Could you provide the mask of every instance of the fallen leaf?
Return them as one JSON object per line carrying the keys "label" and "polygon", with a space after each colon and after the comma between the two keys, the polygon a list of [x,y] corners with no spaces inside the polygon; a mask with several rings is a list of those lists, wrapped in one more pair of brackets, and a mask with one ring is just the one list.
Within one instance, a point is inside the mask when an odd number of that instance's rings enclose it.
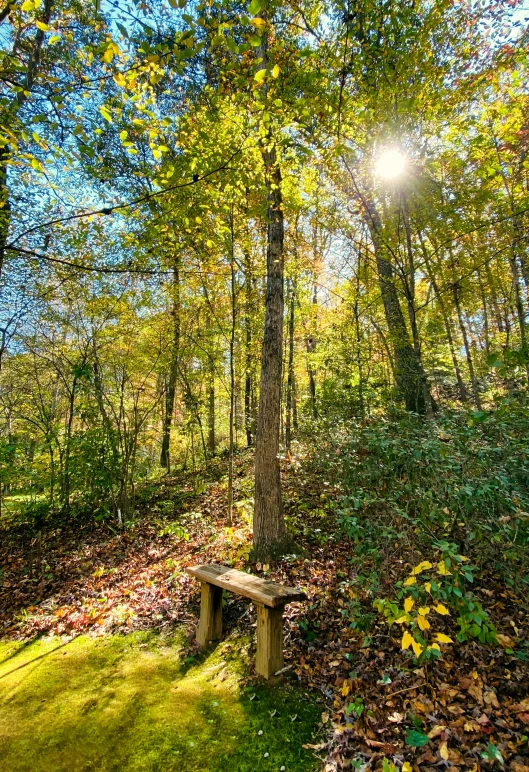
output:
{"label": "fallen leaf", "polygon": [[434,739],[440,735],[446,729],[446,725],[436,725],[428,734],[428,738],[430,739]]}
{"label": "fallen leaf", "polygon": [[475,682],[470,685],[468,689],[468,693],[481,705],[483,704],[483,688],[481,682]]}
{"label": "fallen leaf", "polygon": [[500,707],[495,691],[491,689],[491,690],[484,692],[483,697],[486,704],[496,709]]}

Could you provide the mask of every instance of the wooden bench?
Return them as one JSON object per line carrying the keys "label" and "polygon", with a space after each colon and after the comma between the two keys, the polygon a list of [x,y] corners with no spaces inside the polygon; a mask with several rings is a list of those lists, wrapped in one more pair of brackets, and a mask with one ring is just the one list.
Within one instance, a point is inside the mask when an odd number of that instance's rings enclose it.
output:
{"label": "wooden bench", "polygon": [[268,679],[272,675],[283,668],[283,628],[282,621],[284,606],[290,602],[305,600],[307,595],[297,589],[280,585],[268,580],[217,564],[191,566],[186,569],[187,573],[201,581],[201,613],[196,638],[200,648],[205,649],[211,641],[218,640],[222,633],[222,595],[224,589],[248,598],[254,602],[257,610],[257,633],[256,672]]}

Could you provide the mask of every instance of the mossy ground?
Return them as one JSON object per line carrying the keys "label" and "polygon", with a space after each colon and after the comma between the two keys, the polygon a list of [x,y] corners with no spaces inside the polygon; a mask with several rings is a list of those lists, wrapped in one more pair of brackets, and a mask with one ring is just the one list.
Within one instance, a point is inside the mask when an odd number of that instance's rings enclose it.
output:
{"label": "mossy ground", "polygon": [[183,659],[180,653],[182,641],[178,634],[169,639],[153,634],[137,633],[96,639],[82,636],[65,643],[58,639],[36,641],[30,644],[0,643],[0,769],[6,772],[118,771],[160,770],[254,772],[278,770],[314,770],[317,765],[310,752],[301,747],[311,741],[321,710],[297,688],[287,684],[239,687],[242,653],[229,642],[196,659]]}

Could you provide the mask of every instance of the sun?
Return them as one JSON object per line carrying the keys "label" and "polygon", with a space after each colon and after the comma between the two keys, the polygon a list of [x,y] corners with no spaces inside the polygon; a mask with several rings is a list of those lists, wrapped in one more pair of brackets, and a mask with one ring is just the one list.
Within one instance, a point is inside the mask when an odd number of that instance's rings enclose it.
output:
{"label": "sun", "polygon": [[387,179],[394,179],[402,175],[406,166],[406,157],[397,149],[387,149],[379,156],[375,164],[375,173],[380,177]]}

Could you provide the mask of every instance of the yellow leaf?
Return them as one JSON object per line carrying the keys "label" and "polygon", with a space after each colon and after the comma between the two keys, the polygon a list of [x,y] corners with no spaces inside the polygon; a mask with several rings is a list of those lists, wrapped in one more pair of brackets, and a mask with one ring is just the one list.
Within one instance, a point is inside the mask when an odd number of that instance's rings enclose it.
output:
{"label": "yellow leaf", "polygon": [[430,607],[426,606],[427,607],[419,607],[418,612],[420,615],[427,616],[430,610]]}
{"label": "yellow leaf", "polygon": [[438,642],[443,643],[453,643],[453,641],[450,637],[446,635],[441,633],[437,633],[436,638]]}
{"label": "yellow leaf", "polygon": [[275,79],[278,78],[278,77],[280,73],[280,69],[278,65],[276,64],[272,69],[271,73],[273,78]]}
{"label": "yellow leaf", "polygon": [[423,561],[417,565],[412,571],[412,575],[417,575],[422,572],[422,571],[427,570],[432,568],[432,564],[428,561]]}
{"label": "yellow leaf", "polygon": [[401,768],[402,772],[413,772],[413,770],[412,765],[408,762],[404,762]]}
{"label": "yellow leaf", "polygon": [[443,604],[439,603],[434,607],[436,612],[442,615],[450,615],[449,611]]}
{"label": "yellow leaf", "polygon": [[105,52],[102,57],[102,61],[106,63],[110,63],[112,60],[114,56],[114,51],[112,45],[111,45],[109,46],[108,46]]}
{"label": "yellow leaf", "polygon": [[404,615],[395,620],[395,623],[398,624],[402,624],[408,621],[408,616],[406,615]]}
{"label": "yellow leaf", "polygon": [[263,68],[255,73],[254,78],[258,83],[262,83],[264,80],[266,76],[266,68]]}
{"label": "yellow leaf", "polygon": [[346,681],[345,681],[342,688],[342,696],[346,697],[349,694],[350,690],[350,686],[348,682]]}
{"label": "yellow leaf", "polygon": [[434,649],[438,651],[440,651],[440,648],[438,644],[436,643],[433,644],[429,646],[428,647],[429,650]]}
{"label": "yellow leaf", "polygon": [[42,31],[47,31],[49,30],[49,26],[43,22],[37,20],[36,23],[37,28]]}
{"label": "yellow leaf", "polygon": [[440,575],[445,576],[453,575],[451,573],[446,566],[445,562],[443,561],[438,562],[437,571]]}
{"label": "yellow leaf", "polygon": [[121,73],[116,73],[114,76],[114,80],[119,87],[125,88],[127,84],[126,80],[123,74]]}
{"label": "yellow leaf", "polygon": [[468,557],[461,555],[456,556],[462,561],[468,561],[469,559]]}
{"label": "yellow leaf", "polygon": [[422,653],[423,649],[422,645],[413,639],[411,644],[414,652],[417,658],[421,653]]}
{"label": "yellow leaf", "polygon": [[414,605],[414,601],[411,597],[407,597],[404,603],[404,608],[407,613],[409,613],[413,607]]}
{"label": "yellow leaf", "polygon": [[414,640],[412,636],[409,632],[410,631],[406,631],[403,635],[401,644],[401,648],[404,650],[408,649],[410,645],[414,642]]}
{"label": "yellow leaf", "polygon": [[425,583],[424,587],[427,593],[430,593],[431,591],[431,584],[432,583],[429,582]]}
{"label": "yellow leaf", "polygon": [[22,11],[31,11],[35,9],[35,3],[31,0],[26,0],[22,5],[21,7]]}
{"label": "yellow leaf", "polygon": [[424,631],[430,628],[430,624],[428,620],[423,616],[419,614],[417,617],[417,622],[419,626],[420,629]]}
{"label": "yellow leaf", "polygon": [[439,751],[440,755],[443,760],[448,760],[449,754],[447,744],[445,741],[444,743],[442,743],[439,749]]}
{"label": "yellow leaf", "polygon": [[410,586],[416,583],[416,578],[413,576],[411,576],[406,579],[404,583],[404,586]]}
{"label": "yellow leaf", "polygon": [[266,26],[266,23],[262,18],[256,17],[252,19],[251,18],[250,22],[256,29],[260,31]]}

